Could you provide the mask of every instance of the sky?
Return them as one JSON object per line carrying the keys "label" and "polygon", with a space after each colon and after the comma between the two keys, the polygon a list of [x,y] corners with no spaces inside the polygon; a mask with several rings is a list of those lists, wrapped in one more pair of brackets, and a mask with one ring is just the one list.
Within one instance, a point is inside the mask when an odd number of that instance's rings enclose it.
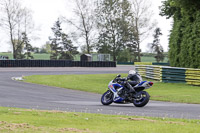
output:
{"label": "sky", "polygon": [[[33,33],[33,37],[32,38],[31,43],[33,46],[40,47],[45,44],[48,39],[52,34],[51,28],[59,16],[64,16],[68,18],[72,17],[73,5],[74,7],[72,0],[23,0],[23,5],[32,10],[33,12],[33,18],[35,25],[35,30],[31,33]],[[164,51],[168,51],[168,40],[169,32],[171,29],[171,25],[172,21],[168,20],[164,17],[159,16],[159,8],[158,8],[161,4],[161,0],[154,0],[150,2],[152,2],[152,6],[151,7],[154,12],[153,20],[154,18],[158,22],[157,27],[160,27],[163,34],[160,38],[160,42],[164,49]],[[12,51],[11,46],[9,43],[8,36],[1,28],[0,33],[0,52],[3,52]],[[151,34],[149,37],[142,42],[141,46],[142,52],[144,52],[148,51],[148,49],[147,44],[153,42],[153,38]]]}

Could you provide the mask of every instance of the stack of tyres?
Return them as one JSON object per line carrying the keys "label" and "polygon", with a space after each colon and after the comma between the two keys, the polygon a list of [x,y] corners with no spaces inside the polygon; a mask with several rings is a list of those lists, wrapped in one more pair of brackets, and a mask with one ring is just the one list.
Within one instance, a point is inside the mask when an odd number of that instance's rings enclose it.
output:
{"label": "stack of tyres", "polygon": [[110,62],[104,61],[106,62],[98,61],[77,61],[61,60],[0,60],[0,67],[116,67],[116,62]]}
{"label": "stack of tyres", "polygon": [[97,67],[98,66],[98,62],[96,61],[94,62],[93,63],[93,67]]}
{"label": "stack of tyres", "polygon": [[184,68],[179,68],[167,67],[163,67],[162,70],[162,82],[175,83],[185,83],[186,81],[186,74],[185,76],[186,69]]}
{"label": "stack of tyres", "polygon": [[74,67],[76,67],[78,63],[77,61],[73,61],[72,63],[71,61],[71,66]]}

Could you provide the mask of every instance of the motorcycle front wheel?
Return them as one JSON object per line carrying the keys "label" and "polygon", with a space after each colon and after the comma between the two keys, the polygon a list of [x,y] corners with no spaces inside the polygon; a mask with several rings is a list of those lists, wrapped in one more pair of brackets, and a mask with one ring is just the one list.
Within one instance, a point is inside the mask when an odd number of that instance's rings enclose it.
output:
{"label": "motorcycle front wheel", "polygon": [[113,93],[109,90],[103,94],[101,98],[101,103],[104,105],[110,105],[113,101]]}
{"label": "motorcycle front wheel", "polygon": [[133,100],[133,104],[137,107],[143,107],[149,102],[150,96],[148,93],[149,92],[143,91],[141,92],[139,92],[139,93],[136,98],[136,99]]}

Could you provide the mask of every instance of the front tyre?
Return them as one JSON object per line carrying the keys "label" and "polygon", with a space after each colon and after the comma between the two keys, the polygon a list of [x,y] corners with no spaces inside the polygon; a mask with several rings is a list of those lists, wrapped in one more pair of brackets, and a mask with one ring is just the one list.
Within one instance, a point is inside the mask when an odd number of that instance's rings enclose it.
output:
{"label": "front tyre", "polygon": [[149,92],[143,91],[138,93],[140,94],[138,95],[137,95],[136,99],[133,100],[133,104],[137,107],[143,107],[149,102],[150,96],[148,93]]}
{"label": "front tyre", "polygon": [[104,105],[110,105],[113,101],[113,93],[109,90],[103,94],[101,98],[101,103]]}

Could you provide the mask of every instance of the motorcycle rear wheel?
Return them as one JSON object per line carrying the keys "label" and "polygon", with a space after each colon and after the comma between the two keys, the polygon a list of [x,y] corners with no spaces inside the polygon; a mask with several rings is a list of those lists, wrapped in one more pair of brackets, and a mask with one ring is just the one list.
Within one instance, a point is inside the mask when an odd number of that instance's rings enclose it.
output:
{"label": "motorcycle rear wheel", "polygon": [[112,92],[109,90],[103,94],[101,98],[101,103],[104,105],[110,105],[113,101],[113,96],[114,96]]}
{"label": "motorcycle rear wheel", "polygon": [[141,92],[140,92],[139,96],[140,94],[140,98],[136,99],[133,100],[133,104],[137,107],[143,107],[148,103],[150,99],[150,95],[147,93],[149,92],[143,91]]}

